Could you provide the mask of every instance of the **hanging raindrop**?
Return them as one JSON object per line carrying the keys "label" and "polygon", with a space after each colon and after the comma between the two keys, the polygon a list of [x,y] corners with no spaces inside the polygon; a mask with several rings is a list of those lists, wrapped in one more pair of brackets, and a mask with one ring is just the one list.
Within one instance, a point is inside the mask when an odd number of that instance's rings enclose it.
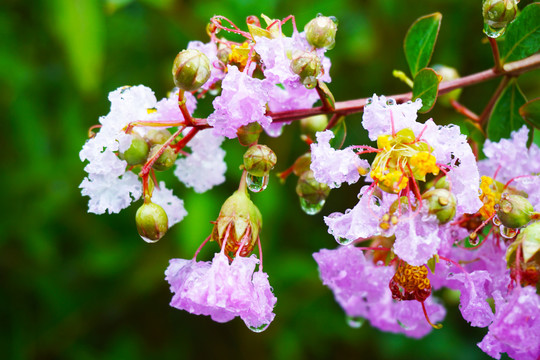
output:
{"label": "hanging raindrop", "polygon": [[247,185],[249,190],[253,192],[260,192],[266,189],[269,180],[269,176],[267,175],[260,177],[255,176],[248,174],[246,180]]}
{"label": "hanging raindrop", "polygon": [[504,225],[500,225],[499,228],[501,236],[507,239],[509,239],[513,238],[518,234],[519,230],[517,229],[505,227]]}
{"label": "hanging raindrop", "polygon": [[341,245],[346,246],[352,243],[355,240],[350,240],[346,238],[340,237],[335,237],[336,241]]}
{"label": "hanging raindrop", "polygon": [[498,217],[499,216],[495,215],[492,220],[493,224],[496,226],[500,226],[502,223]]}
{"label": "hanging raindrop", "polygon": [[347,316],[346,319],[348,325],[352,328],[358,329],[359,328],[365,323],[365,318],[359,317]]}
{"label": "hanging raindrop", "polygon": [[248,326],[248,328],[252,331],[256,333],[259,333],[267,329],[269,325],[270,324],[264,324],[258,327],[252,326]]}
{"label": "hanging raindrop", "polygon": [[155,243],[160,240],[159,239],[159,238],[154,240],[145,237],[140,235],[141,238],[147,243]]}
{"label": "hanging raindrop", "polygon": [[300,198],[300,204],[303,211],[309,215],[314,215],[321,211],[326,201],[325,199],[322,200],[317,203],[314,204],[310,202],[303,198]]}

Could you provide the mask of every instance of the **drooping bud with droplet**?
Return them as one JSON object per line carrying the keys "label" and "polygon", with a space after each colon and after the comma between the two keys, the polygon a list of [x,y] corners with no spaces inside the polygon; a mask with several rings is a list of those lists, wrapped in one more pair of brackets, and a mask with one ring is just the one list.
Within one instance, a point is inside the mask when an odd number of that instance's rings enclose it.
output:
{"label": "drooping bud with droplet", "polygon": [[268,146],[260,144],[253,145],[245,152],[243,157],[244,167],[249,174],[254,176],[261,177],[266,176],[275,165],[277,161],[276,155]]}
{"label": "drooping bud with droplet", "polygon": [[330,192],[330,188],[327,184],[316,182],[312,169],[303,173],[299,178],[296,188],[296,191],[299,197],[302,209],[308,214],[311,215],[317,214],[323,207]]}
{"label": "drooping bud with droplet", "polygon": [[515,19],[517,12],[517,0],[484,0],[482,9],[484,21],[484,33],[491,38],[497,38],[503,34],[507,25]]}
{"label": "drooping bud with droplet", "polygon": [[322,16],[318,16],[313,19],[306,25],[304,29],[308,43],[313,46],[317,48],[323,48],[332,49],[335,44],[335,38],[337,30],[337,25],[335,21],[330,17]]}
{"label": "drooping bud with droplet", "polygon": [[534,209],[532,205],[525,197],[518,195],[512,195],[506,193],[502,195],[497,212],[497,216],[504,227],[516,229],[525,226],[531,221],[534,214]]}
{"label": "drooping bud with droplet", "polygon": [[262,226],[262,217],[259,210],[250,199],[245,190],[238,190],[223,203],[218,217],[214,224],[214,227],[211,236],[211,240],[217,242],[221,247],[225,246],[225,253],[232,257],[236,256],[237,251],[239,256],[248,256],[252,251],[259,236],[259,233]]}
{"label": "drooping bud with droplet", "polygon": [[[152,167],[156,170],[160,171],[164,171],[170,169],[174,164],[177,158],[178,154],[169,146],[167,146],[161,155],[157,159],[154,163]],[[150,148],[149,158],[150,158],[157,154],[160,149],[163,145],[155,145]]]}
{"label": "drooping bud with droplet", "polygon": [[149,147],[146,141],[139,135],[135,133],[132,136],[132,141],[130,147],[125,151],[120,153],[119,157],[127,162],[131,166],[142,164],[146,162],[149,151]]}
{"label": "drooping bud with droplet", "polygon": [[316,138],[315,133],[325,130],[328,124],[328,119],[327,115],[323,114],[318,114],[320,115],[316,115],[302,119],[301,118],[300,125],[302,134],[309,136],[312,140]]}
{"label": "drooping bud with droplet", "polygon": [[422,195],[422,198],[426,200],[428,204],[429,213],[435,215],[440,223],[443,224],[448,222],[454,218],[456,211],[456,200],[453,194],[449,191],[445,189],[434,189],[429,191],[428,191]]}
{"label": "drooping bud with droplet", "polygon": [[239,141],[241,145],[246,146],[250,146],[258,140],[260,135],[263,130],[261,126],[258,122],[252,122],[252,123],[242,126],[237,130],[237,136]]}
{"label": "drooping bud with droplet", "polygon": [[171,134],[168,130],[164,129],[151,129],[145,134],[145,138],[150,145],[162,144],[166,142],[171,136]]}
{"label": "drooping bud with droplet", "polygon": [[176,57],[173,64],[172,72],[175,85],[181,89],[187,91],[193,91],[199,89],[209,78],[211,73],[210,62],[207,56],[203,53],[194,49],[188,49],[180,52]]}
{"label": "drooping bud with droplet", "polygon": [[[454,80],[460,78],[459,74],[456,69],[448,66],[442,65],[434,65],[433,68],[442,78],[442,82]],[[437,99],[437,102],[447,107],[451,106],[451,100],[456,100],[457,101],[463,89],[459,88],[439,96]]]}
{"label": "drooping bud with droplet", "polygon": [[291,62],[291,70],[296,74],[300,76],[301,83],[307,88],[310,89],[314,88],[317,84],[317,78],[321,72],[322,67],[321,62],[318,56],[314,53],[303,51],[298,51],[293,54]]}
{"label": "drooping bud with droplet", "polygon": [[149,202],[150,203],[145,203],[136,211],[136,225],[139,235],[147,242],[151,243],[156,242],[164,236],[168,229],[168,218],[164,209],[155,203]]}

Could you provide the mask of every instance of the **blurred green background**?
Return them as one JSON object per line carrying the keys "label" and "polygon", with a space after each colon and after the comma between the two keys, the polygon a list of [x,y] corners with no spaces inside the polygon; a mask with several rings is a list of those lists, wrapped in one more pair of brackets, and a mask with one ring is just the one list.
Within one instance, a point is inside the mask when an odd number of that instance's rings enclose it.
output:
{"label": "blurred green background", "polygon": [[[171,257],[189,258],[209,233],[222,203],[237,185],[242,148],[235,140],[226,143],[229,182],[200,196],[173,179],[170,173],[161,175],[184,201],[189,215],[158,243],[150,246],[139,239],[133,222],[137,204],[116,215],[87,214],[87,198],[82,198],[78,186],[85,175],[78,153],[86,138],[88,128],[110,109],[106,94],[122,85],[144,84],[154,89],[159,100],[173,86],[170,71],[175,55],[191,40],[207,41],[205,26],[212,14],[223,14],[241,26],[247,15],[263,13],[277,19],[293,13],[300,28],[319,12],[340,19],[336,47],[327,54],[333,60],[331,88],[338,100],[408,91],[405,85],[391,76],[392,69],[407,70],[401,43],[408,28],[417,17],[437,11],[443,12],[443,21],[432,63],[444,63],[457,68],[463,76],[492,66],[492,55],[482,33],[481,1],[441,0],[305,1],[253,0],[189,1],[157,0],[53,0],[33,1],[3,0],[0,6],[0,103],[2,116],[0,137],[3,204],[0,226],[0,357],[12,359],[126,359],[209,358],[310,359],[341,358],[392,359],[488,359],[476,346],[487,330],[470,328],[460,316],[454,297],[442,294],[449,306],[444,328],[420,340],[380,332],[366,324],[359,329],[351,329],[329,290],[321,285],[312,253],[320,249],[337,247],[322,221],[322,216],[354,206],[360,184],[333,191],[325,208],[319,215],[309,216],[301,211],[294,189],[296,180],[293,176],[283,186],[273,177],[267,190],[252,197],[264,216],[262,238],[266,271],[278,299],[275,322],[262,334],[251,333],[238,318],[224,325],[168,307],[171,296],[163,274]],[[298,125],[294,124],[278,139],[262,139],[278,153],[277,171],[285,170],[306,148],[299,140]],[[463,90],[462,102],[479,114],[498,82],[492,81]],[[537,70],[518,80],[528,99],[540,96],[540,76]],[[360,126],[360,114],[347,119],[349,143],[362,143],[366,137]],[[458,115],[437,105],[429,115],[441,123],[460,120]],[[204,249],[199,259],[209,259],[218,246],[211,244]],[[199,106],[198,116],[209,114],[209,100]],[[522,0],[520,8],[531,2]]]}

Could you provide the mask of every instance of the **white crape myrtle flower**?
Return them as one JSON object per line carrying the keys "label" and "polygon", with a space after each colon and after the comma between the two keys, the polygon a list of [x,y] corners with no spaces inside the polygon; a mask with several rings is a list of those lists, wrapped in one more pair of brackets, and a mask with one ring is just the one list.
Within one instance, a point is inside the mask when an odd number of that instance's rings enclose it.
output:
{"label": "white crape myrtle flower", "polygon": [[179,158],[176,162],[176,168],[174,172],[178,179],[187,186],[193,188],[197,193],[202,193],[225,181],[226,164],[224,160],[225,152],[220,146],[224,139],[223,137],[214,135],[212,129],[207,129],[199,132],[188,144],[191,149],[191,153],[184,157]]}
{"label": "white crape myrtle flower", "polygon": [[89,205],[89,212],[97,214],[102,214],[107,211],[110,213],[117,213],[130,205],[132,201],[139,198],[142,194],[142,186],[137,175],[127,172],[120,177],[97,174],[90,174],[83,181],[79,187],[82,189],[82,196],[90,196]]}

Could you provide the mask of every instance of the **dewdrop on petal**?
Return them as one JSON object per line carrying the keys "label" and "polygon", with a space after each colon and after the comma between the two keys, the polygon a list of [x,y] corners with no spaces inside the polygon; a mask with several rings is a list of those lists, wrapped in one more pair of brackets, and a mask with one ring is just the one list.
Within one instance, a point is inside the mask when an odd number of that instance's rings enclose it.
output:
{"label": "dewdrop on petal", "polygon": [[164,209],[155,203],[149,202],[150,203],[145,203],[136,211],[136,224],[138,232],[142,239],[148,243],[152,243],[156,242],[164,236],[168,229],[168,218]]}
{"label": "dewdrop on petal", "polygon": [[207,56],[198,50],[188,49],[180,52],[176,57],[173,64],[172,73],[175,85],[181,89],[187,91],[193,91],[199,89],[209,78],[211,74],[210,62]]}

